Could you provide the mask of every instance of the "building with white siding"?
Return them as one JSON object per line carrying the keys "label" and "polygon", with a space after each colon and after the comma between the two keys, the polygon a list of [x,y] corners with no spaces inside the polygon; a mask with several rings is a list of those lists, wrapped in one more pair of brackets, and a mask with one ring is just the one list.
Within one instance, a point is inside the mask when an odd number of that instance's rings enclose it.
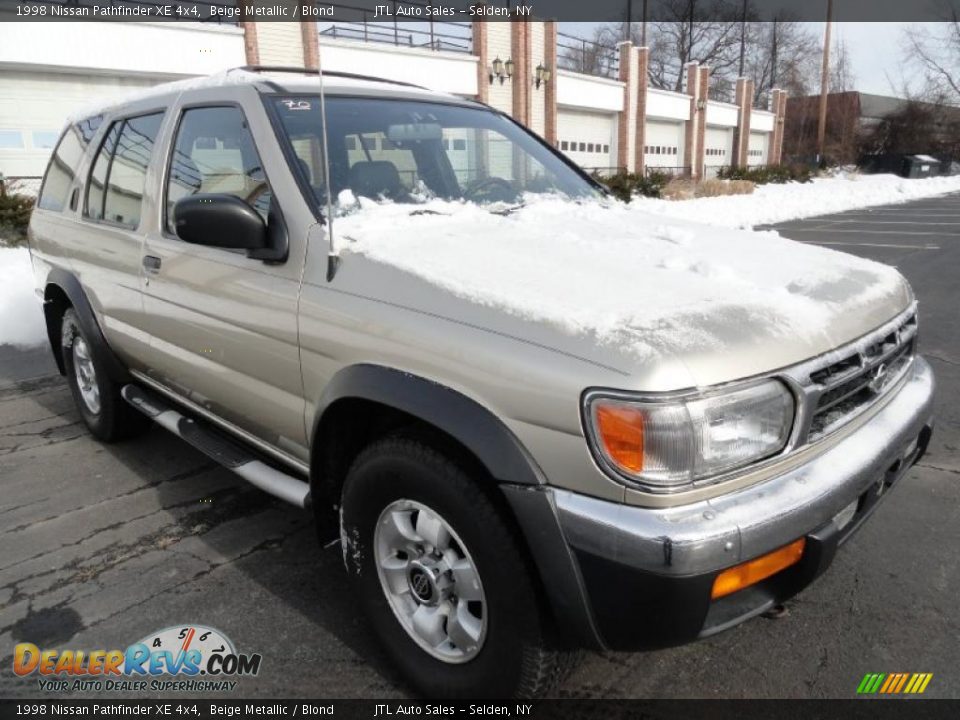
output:
{"label": "building with white siding", "polygon": [[555,21],[432,23],[429,35],[421,28],[352,23],[340,28],[311,21],[226,24],[187,22],[0,23],[0,173],[7,177],[40,177],[66,118],[87,103],[122,96],[131,90],[245,65],[322,66],[326,70],[351,72],[400,80],[480,100],[518,119],[585,168],[609,173],[619,168],[640,173],[652,168],[699,177],[714,174],[720,166],[779,163],[785,94],[773,91],[773,112],[755,110],[746,103],[730,104],[711,101],[706,96],[708,68],[688,67],[688,92],[684,94],[649,88],[646,74],[649,50],[624,43],[611,51],[616,60],[611,72],[595,75],[558,68],[558,35]]}

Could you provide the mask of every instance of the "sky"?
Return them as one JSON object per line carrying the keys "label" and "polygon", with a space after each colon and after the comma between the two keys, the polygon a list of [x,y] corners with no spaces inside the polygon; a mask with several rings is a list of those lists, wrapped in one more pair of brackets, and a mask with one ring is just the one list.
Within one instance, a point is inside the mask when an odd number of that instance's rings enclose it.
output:
{"label": "sky", "polygon": [[[904,29],[914,24],[909,23],[853,22],[835,22],[833,29],[834,44],[838,37],[847,45],[856,82],[854,88],[863,92],[886,95],[898,94],[905,81],[909,84],[917,85],[919,81],[912,69],[904,61],[902,33]],[[561,31],[588,38],[596,23],[563,23]],[[818,37],[823,38],[824,24],[811,22],[809,26]]]}
{"label": "sky", "polygon": [[[904,62],[903,32],[911,23],[884,23],[878,22],[864,23],[842,22],[834,24],[834,38],[840,38],[848,49],[855,78],[855,88],[861,92],[885,95],[898,95],[905,79],[908,83],[917,84],[917,79]],[[824,23],[811,23],[822,38]]]}

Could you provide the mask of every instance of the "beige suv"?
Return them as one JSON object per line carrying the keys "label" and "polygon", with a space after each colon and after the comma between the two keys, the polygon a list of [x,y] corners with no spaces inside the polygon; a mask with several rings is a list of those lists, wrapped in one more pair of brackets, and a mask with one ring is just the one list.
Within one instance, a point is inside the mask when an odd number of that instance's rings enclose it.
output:
{"label": "beige suv", "polygon": [[756,233],[731,232],[654,218],[613,201],[584,173],[526,128],[481,104],[399,83],[354,76],[246,68],[204,80],[171,85],[70,121],[53,155],[29,229],[33,266],[52,348],[90,432],[107,442],[131,436],[154,420],[266,492],[313,511],[324,540],[339,537],[358,601],[393,661],[420,693],[445,696],[534,695],[558,680],[579,648],[629,650],[682,644],[729,628],[791,597],[827,568],[835,552],[925,451],[931,435],[934,379],[917,351],[917,314],[911,289],[894,270],[865,260]]}

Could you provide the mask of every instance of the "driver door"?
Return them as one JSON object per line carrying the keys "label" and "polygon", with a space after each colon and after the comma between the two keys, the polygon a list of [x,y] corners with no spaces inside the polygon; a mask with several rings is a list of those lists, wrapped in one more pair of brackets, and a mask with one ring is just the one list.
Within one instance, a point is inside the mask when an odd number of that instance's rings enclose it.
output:
{"label": "driver door", "polygon": [[143,294],[151,345],[151,379],[247,433],[300,461],[306,458],[303,418],[303,398],[296,319],[300,269],[297,262],[267,263],[247,256],[247,252],[185,243],[176,235],[174,214],[176,200],[195,193],[224,193],[238,196],[257,210],[268,224],[283,222],[244,110],[239,105],[223,103],[183,108],[171,143],[160,228],[146,239],[143,261]]}

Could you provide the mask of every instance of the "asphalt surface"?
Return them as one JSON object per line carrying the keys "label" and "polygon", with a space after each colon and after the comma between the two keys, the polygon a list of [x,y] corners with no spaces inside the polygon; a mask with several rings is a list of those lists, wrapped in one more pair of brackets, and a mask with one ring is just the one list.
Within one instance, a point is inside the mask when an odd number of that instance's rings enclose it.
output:
{"label": "asphalt surface", "polygon": [[[260,676],[243,680],[237,696],[394,697],[408,693],[384,660],[348,592],[338,548],[319,549],[309,517],[248,486],[163,430],[154,427],[144,438],[107,447],[85,433],[63,380],[55,374],[46,349],[23,352],[0,346],[0,697],[39,696],[37,680],[16,678],[10,670],[14,643],[29,642],[48,648],[123,648],[159,628],[197,622],[223,630],[241,651],[264,654]],[[789,604],[782,619],[757,619],[726,633],[686,647],[645,654],[590,653],[557,694],[567,697],[693,697],[848,698],[866,672],[932,672],[926,696],[960,698],[960,627],[955,603],[960,591],[960,309],[960,195],[789,223],[777,227],[784,235],[893,264],[909,278],[921,302],[921,347],[939,375],[938,424],[931,450],[855,538],[845,545],[829,572]]]}

